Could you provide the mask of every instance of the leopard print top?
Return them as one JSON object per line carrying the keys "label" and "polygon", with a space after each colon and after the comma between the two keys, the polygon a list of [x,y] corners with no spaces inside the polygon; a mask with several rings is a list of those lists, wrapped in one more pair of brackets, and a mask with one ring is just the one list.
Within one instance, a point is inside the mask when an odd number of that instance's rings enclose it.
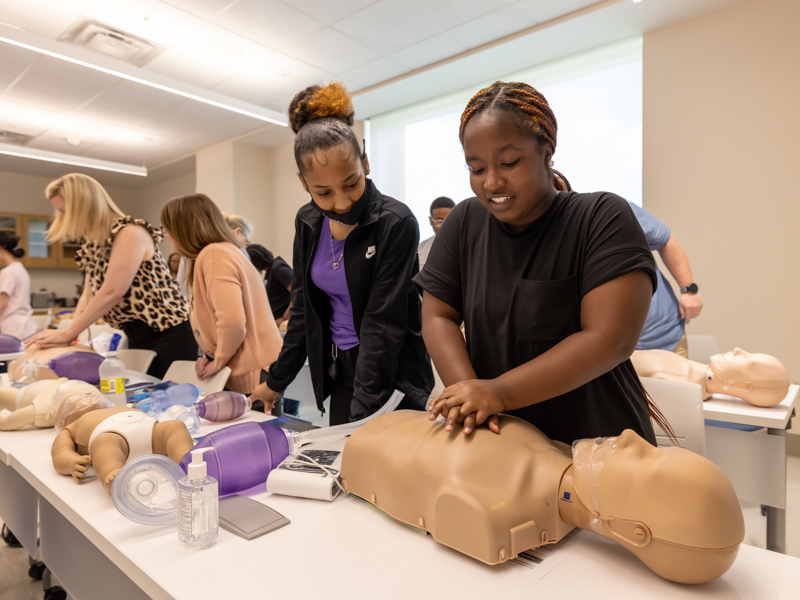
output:
{"label": "leopard print top", "polygon": [[92,293],[96,294],[103,283],[113,242],[116,235],[122,228],[131,223],[142,226],[149,232],[155,243],[155,252],[152,258],[142,262],[128,290],[122,299],[104,316],[104,320],[113,327],[120,328],[123,323],[140,320],[146,323],[155,330],[162,331],[187,321],[189,317],[189,308],[187,300],[180,291],[177,283],[171,276],[158,244],[163,238],[162,232],[145,221],[127,216],[113,220],[108,239],[102,244],[95,241],[81,240],[81,247],[76,253],[76,262],[80,270],[87,274]]}

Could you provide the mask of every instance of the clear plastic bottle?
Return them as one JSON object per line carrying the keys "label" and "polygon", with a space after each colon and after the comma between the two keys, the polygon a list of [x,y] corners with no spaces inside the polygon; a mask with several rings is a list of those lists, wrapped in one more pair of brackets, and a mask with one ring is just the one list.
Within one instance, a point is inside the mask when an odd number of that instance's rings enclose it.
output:
{"label": "clear plastic bottle", "polygon": [[125,390],[125,366],[123,362],[116,358],[116,353],[108,353],[107,358],[101,363],[99,368],[100,386],[101,391],[115,406],[124,406],[127,402]]}
{"label": "clear plastic bottle", "polygon": [[179,540],[197,549],[203,549],[211,547],[216,541],[218,537],[219,521],[219,513],[218,509],[219,497],[218,483],[216,479],[207,475],[207,465],[203,458],[203,453],[214,448],[212,446],[191,451],[191,460],[186,469],[187,475],[177,481],[178,504],[177,511],[177,533]]}
{"label": "clear plastic bottle", "polygon": [[183,383],[160,390],[155,389],[147,391],[141,390],[136,391],[134,395],[134,406],[149,415],[155,417],[169,408],[174,405],[179,405],[190,407],[196,402],[199,396],[199,389],[190,383]]}

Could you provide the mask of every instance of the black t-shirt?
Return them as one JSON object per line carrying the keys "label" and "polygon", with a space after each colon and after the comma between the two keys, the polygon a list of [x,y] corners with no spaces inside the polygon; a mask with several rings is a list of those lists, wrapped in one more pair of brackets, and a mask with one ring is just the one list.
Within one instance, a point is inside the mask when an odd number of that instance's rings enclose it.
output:
{"label": "black t-shirt", "polygon": [[[472,198],[458,204],[438,232],[425,267],[413,280],[418,286],[461,312],[465,323],[467,347],[474,370],[480,379],[494,378],[541,355],[562,340],[580,330],[580,305],[582,297],[597,286],[635,270],[644,270],[656,284],[655,264],[643,232],[626,201],[610,193],[579,194],[574,192],[559,192],[548,211],[519,235],[512,232]],[[609,372],[564,395],[510,413],[534,424],[551,438],[569,443],[582,438],[618,435],[627,427],[655,443],[644,393],[629,359]]]}
{"label": "black t-shirt", "polygon": [[266,291],[274,319],[277,319],[283,316],[290,303],[291,294],[288,288],[292,284],[293,270],[280,256],[275,258],[267,274],[266,283]]}

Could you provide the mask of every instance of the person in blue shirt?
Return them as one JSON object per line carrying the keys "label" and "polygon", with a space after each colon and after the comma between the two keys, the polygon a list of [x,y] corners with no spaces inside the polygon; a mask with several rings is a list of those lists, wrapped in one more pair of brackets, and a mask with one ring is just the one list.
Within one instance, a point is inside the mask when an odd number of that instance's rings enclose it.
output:
{"label": "person in blue shirt", "polygon": [[699,316],[703,307],[703,300],[698,287],[693,278],[688,258],[683,248],[667,226],[644,209],[630,202],[632,209],[644,232],[651,251],[658,251],[664,264],[681,289],[680,297],[676,298],[672,288],[660,270],[657,270],[658,286],[652,298],[646,321],[636,349],[640,350],[661,349],[675,352],[688,359],[688,345],[684,327],[692,320]]}

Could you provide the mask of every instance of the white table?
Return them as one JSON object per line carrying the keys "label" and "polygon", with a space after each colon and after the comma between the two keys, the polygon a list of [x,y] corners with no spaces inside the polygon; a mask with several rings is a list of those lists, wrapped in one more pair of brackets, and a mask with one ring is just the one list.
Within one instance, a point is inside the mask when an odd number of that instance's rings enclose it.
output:
{"label": "white table", "polygon": [[[41,558],[75,600],[100,598],[141,599],[176,599],[293,597],[302,598],[487,598],[502,595],[533,597],[655,598],[750,599],[795,599],[800,588],[800,559],[743,545],[731,570],[715,582],[699,586],[678,585],[659,578],[619,546],[593,535],[573,547],[555,569],[541,580],[534,579],[528,570],[513,563],[490,567],[443,546],[350,497],[330,503],[258,493],[252,497],[268,504],[292,520],[290,525],[248,542],[222,529],[216,546],[199,552],[178,542],[174,526],[150,527],[130,522],[118,513],[95,476],[80,484],[54,471],[49,457],[54,430],[33,429],[0,433],[0,448],[8,460],[0,469],[11,469],[17,479],[13,488],[0,486],[0,500],[18,495],[38,500]],[[222,426],[205,424],[206,430]],[[5,517],[0,501],[0,517]]]}
{"label": "white table", "polygon": [[766,431],[745,431],[706,425],[706,456],[721,468],[732,482],[739,498],[767,506],[767,549],[785,553],[786,525],[786,434],[800,390],[800,385],[791,385],[786,396],[780,404],[765,408],[754,406],[740,399],[729,396],[715,395],[704,403],[704,417],[708,420],[765,428]]}

